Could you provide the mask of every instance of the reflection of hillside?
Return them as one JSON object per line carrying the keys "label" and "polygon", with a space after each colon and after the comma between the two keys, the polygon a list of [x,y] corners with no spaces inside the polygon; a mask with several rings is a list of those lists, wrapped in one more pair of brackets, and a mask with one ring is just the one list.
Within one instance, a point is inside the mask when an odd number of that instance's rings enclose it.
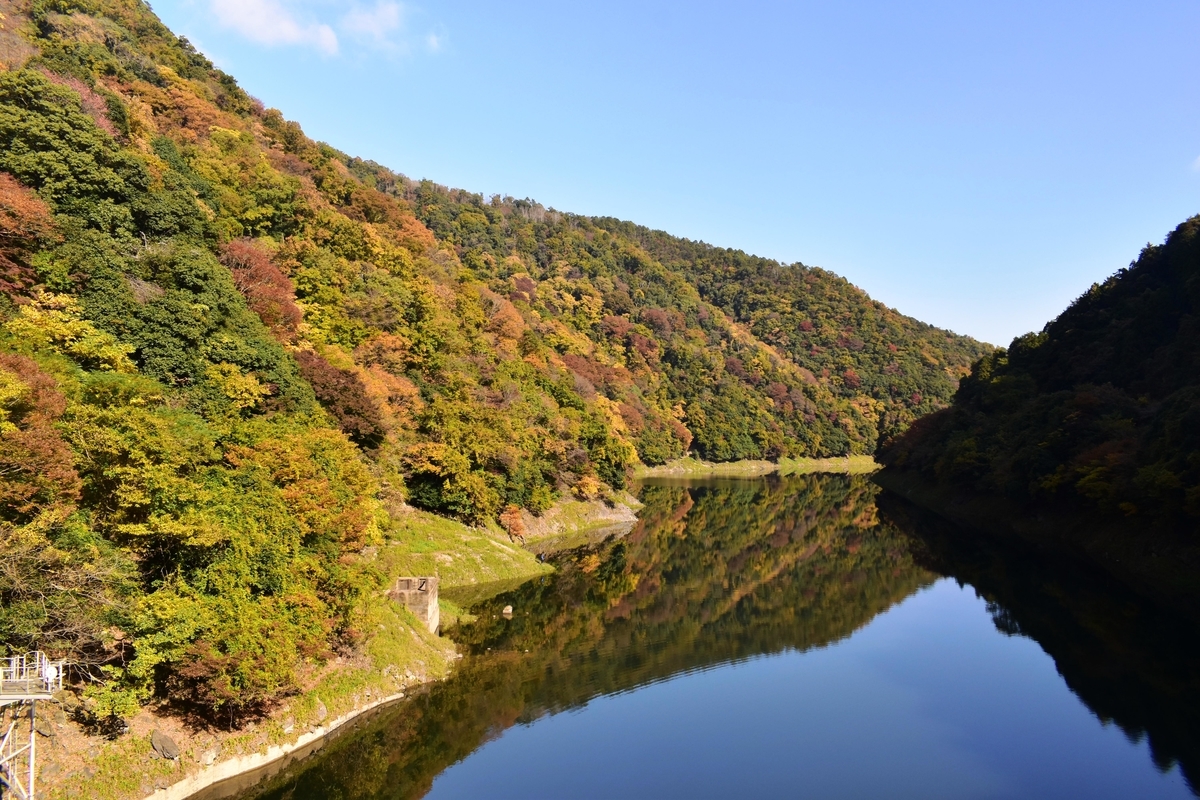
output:
{"label": "reflection of hillside", "polygon": [[595,550],[568,553],[555,580],[526,587],[496,602],[512,602],[519,615],[509,623],[476,625],[461,632],[459,639],[476,653],[526,649],[543,653],[542,679],[526,715],[577,705],[598,694],[620,691],[689,670],[790,648],[805,649],[840,640],[932,577],[914,566],[894,534],[876,523],[871,483],[846,476],[811,477],[686,487],[665,485],[645,487],[641,495],[646,507],[637,528],[626,539]]}
{"label": "reflection of hillside", "polygon": [[[254,796],[286,798],[405,798],[423,795],[436,775],[514,723],[580,705],[599,694],[623,691],[683,672],[791,648],[804,649],[827,645],[848,635],[934,577],[914,563],[901,536],[876,521],[873,485],[859,477],[817,475],[775,480],[692,486],[646,486],[639,524],[626,538],[562,555],[558,573],[498,598],[478,609],[479,621],[454,633],[471,654],[451,680],[331,747],[329,752],[273,780]],[[494,613],[510,602],[517,612],[510,621]]]}
{"label": "reflection of hillside", "polygon": [[928,568],[974,586],[989,603],[998,630],[1026,636],[1037,642],[1054,660],[1068,687],[1102,720],[1115,723],[1132,739],[1147,736],[1156,764],[1165,770],[1177,761],[1192,788],[1200,784],[1200,652],[1193,621],[1174,618],[1095,571],[1074,562],[1052,561],[1012,543],[970,535],[888,493],[879,500],[884,523],[912,537],[914,557]]}

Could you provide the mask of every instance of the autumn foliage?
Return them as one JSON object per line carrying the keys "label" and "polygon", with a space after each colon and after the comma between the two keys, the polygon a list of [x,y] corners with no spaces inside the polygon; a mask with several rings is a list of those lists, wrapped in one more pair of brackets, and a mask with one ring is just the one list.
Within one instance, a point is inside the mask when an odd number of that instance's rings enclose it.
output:
{"label": "autumn foliage", "polygon": [[29,265],[29,257],[38,244],[52,236],[53,224],[49,208],[34,192],[22,185],[9,174],[0,172],[0,291],[12,298],[29,289],[36,281],[36,276]]}
{"label": "autumn foliage", "polygon": [[340,428],[358,444],[369,447],[380,444],[385,432],[381,412],[371,398],[361,378],[353,371],[335,367],[315,352],[304,350],[295,354],[303,376],[312,386],[320,402],[337,422]]}
{"label": "autumn foliage", "polygon": [[73,454],[53,425],[66,409],[66,401],[53,379],[28,357],[0,353],[0,519],[13,523],[28,521],[51,506],[70,504],[79,497],[80,480],[73,466]]}
{"label": "autumn foliage", "polygon": [[499,516],[499,520],[501,525],[512,540],[517,540],[524,544],[526,530],[521,515],[521,509],[514,505],[508,505]]}
{"label": "autumn foliage", "polygon": [[286,340],[292,340],[303,315],[294,300],[294,290],[290,280],[272,261],[270,255],[262,247],[247,239],[237,239],[222,245],[220,257],[221,263],[230,269],[236,286],[246,299],[248,305],[277,337]]}
{"label": "autumn foliage", "polygon": [[[130,716],[154,696],[226,724],[262,712],[301,684],[330,656],[359,646],[362,614],[384,579],[361,556],[397,528],[384,509],[398,500],[480,526],[497,520],[520,541],[524,513],[542,513],[564,498],[609,499],[639,462],[657,464],[694,452],[711,460],[870,452],[881,430],[904,426],[913,410],[895,397],[945,400],[954,386],[950,368],[978,344],[900,319],[825,274],[709,248],[617,222],[550,211],[529,200],[481,196],[414,180],[306,137],[300,125],[255,101],[197,51],[162,26],[144,2],[20,3],[36,67],[0,70],[0,293],[0,491],[0,649],[45,648],[82,666],[94,715]],[[770,300],[782,286],[789,298],[777,310]],[[756,290],[743,297],[741,268]]]}

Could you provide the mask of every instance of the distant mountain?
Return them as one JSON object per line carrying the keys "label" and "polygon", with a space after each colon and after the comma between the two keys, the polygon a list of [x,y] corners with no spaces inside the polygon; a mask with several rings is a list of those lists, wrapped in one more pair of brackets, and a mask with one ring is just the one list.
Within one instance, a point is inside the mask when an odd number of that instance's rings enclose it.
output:
{"label": "distant mountain", "polygon": [[[1009,348],[982,358],[962,382],[951,407],[923,418],[879,456],[886,465],[884,483],[903,483],[903,476],[922,476],[951,494],[963,490],[1005,500],[1017,526],[1046,539],[1062,538],[1157,594],[1196,596],[1200,545],[1200,217],[1193,217],[1176,228],[1161,246],[1147,246],[1134,264],[1091,288],[1040,333],[1018,337]],[[1034,533],[1038,517],[1055,520],[1056,532]]]}

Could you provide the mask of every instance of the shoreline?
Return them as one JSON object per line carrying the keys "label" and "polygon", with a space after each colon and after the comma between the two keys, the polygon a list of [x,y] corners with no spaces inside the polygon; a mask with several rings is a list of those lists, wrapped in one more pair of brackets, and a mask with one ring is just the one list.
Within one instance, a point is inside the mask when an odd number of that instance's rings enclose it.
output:
{"label": "shoreline", "polygon": [[[144,796],[146,800],[221,800],[241,793],[292,764],[311,757],[339,736],[354,728],[365,715],[397,705],[438,680],[434,678],[404,691],[391,694],[350,710],[328,723],[301,734],[293,742],[270,745],[264,751],[235,756],[205,767],[175,783]],[[591,538],[599,533],[623,535],[632,528],[641,505],[632,495],[623,492],[617,503],[610,507],[598,501],[563,500],[556,503],[548,519],[538,520],[524,512],[532,527],[526,549],[538,553],[547,545],[558,550],[580,537]],[[455,588],[460,592],[471,593],[472,584],[447,589],[453,595]]]}
{"label": "shoreline", "polygon": [[[309,757],[324,748],[330,741],[347,732],[347,725],[367,714],[399,703],[408,698],[408,693],[400,692],[356,708],[325,724],[300,735],[294,742],[268,746],[265,752],[252,753],[217,762],[186,778],[146,796],[146,800],[220,800],[246,790],[271,774],[259,774],[272,767],[284,768],[290,764]],[[254,779],[233,785],[237,781],[252,775]],[[228,784],[228,791],[220,791],[221,784]],[[423,688],[427,683],[416,688]]]}
{"label": "shoreline", "polygon": [[[260,751],[237,754],[203,767],[173,783],[139,795],[146,800],[221,800],[237,795],[295,763],[311,757],[342,735],[356,728],[365,717],[397,705],[440,679],[432,678],[351,708],[329,722],[312,727],[291,741],[262,745]],[[624,493],[615,505],[606,508],[598,501],[561,500],[547,520],[530,519],[532,529],[526,549],[532,552],[562,548],[581,537],[589,539],[598,534],[626,533],[635,521],[640,504],[631,495]],[[827,459],[781,459],[779,463],[756,461],[711,463],[688,459],[654,468],[640,469],[635,477],[680,477],[684,478],[731,477],[757,478],[776,473],[840,472],[849,473],[872,471],[877,467],[869,457],[864,458],[869,469],[864,469],[863,457]],[[473,584],[454,587],[470,595]]]}
{"label": "shoreline", "polygon": [[658,478],[693,477],[736,477],[754,478],[776,473],[784,476],[796,474],[825,473],[852,474],[870,474],[882,468],[871,456],[863,455],[846,456],[825,458],[781,458],[776,462],[761,460],[745,460],[729,462],[709,462],[689,457],[654,466],[641,465],[634,470],[634,480]]}

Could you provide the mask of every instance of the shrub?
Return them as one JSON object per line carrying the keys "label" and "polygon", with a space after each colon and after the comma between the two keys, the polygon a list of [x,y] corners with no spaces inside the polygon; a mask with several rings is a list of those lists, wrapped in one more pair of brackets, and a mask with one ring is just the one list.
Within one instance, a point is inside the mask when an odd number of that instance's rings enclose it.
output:
{"label": "shrub", "polygon": [[291,282],[272,261],[268,253],[250,239],[238,239],[225,244],[221,250],[220,261],[232,271],[235,285],[246,299],[248,305],[262,320],[265,325],[280,339],[290,341],[294,339],[297,326],[302,318],[302,313],[294,301],[294,289]]}
{"label": "shrub", "polygon": [[525,527],[521,515],[521,509],[515,505],[508,505],[499,516],[499,522],[512,540],[519,540],[523,545],[525,541]]}
{"label": "shrub", "polygon": [[0,172],[0,291],[12,297],[29,290],[36,281],[36,276],[29,264],[28,257],[38,244],[51,238],[54,228],[49,208],[33,191],[23,186],[10,175]]}

